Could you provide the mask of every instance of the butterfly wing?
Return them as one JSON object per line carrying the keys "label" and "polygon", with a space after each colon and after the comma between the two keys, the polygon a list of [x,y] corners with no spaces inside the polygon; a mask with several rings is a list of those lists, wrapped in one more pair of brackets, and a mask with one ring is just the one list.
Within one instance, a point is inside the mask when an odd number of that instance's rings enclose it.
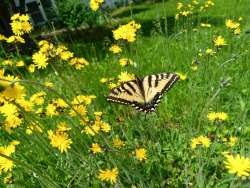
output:
{"label": "butterfly wing", "polygon": [[173,73],[159,73],[161,74],[157,74],[149,75],[143,78],[142,82],[145,99],[145,103],[146,103],[144,112],[154,111],[160,101],[162,96],[164,92],[168,91],[179,78],[179,77],[177,74]]}
{"label": "butterfly wing", "polygon": [[108,101],[123,104],[127,104],[132,106],[136,108],[137,109],[139,109],[140,104],[144,104],[144,99],[141,91],[140,84],[137,84],[141,81],[138,79],[130,81],[124,83],[117,87],[111,90],[109,95],[107,99]]}

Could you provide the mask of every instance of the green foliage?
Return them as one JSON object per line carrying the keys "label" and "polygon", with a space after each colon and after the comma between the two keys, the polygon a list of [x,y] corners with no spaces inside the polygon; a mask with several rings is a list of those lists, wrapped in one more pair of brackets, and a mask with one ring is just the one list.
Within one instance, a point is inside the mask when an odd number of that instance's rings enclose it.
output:
{"label": "green foliage", "polygon": [[59,19],[63,24],[69,28],[76,28],[84,24],[90,26],[96,25],[100,25],[104,23],[104,17],[102,13],[100,11],[94,12],[90,10],[89,9],[83,1],[79,0],[69,0],[71,1],[65,0],[57,0]]}

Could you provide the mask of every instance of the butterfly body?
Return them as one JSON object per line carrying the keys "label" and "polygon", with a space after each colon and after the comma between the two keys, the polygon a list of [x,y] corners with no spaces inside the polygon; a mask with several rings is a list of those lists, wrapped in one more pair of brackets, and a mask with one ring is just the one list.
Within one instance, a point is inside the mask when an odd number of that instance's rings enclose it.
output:
{"label": "butterfly body", "polygon": [[161,74],[156,74],[145,76],[145,77],[141,79],[137,77],[135,80],[130,80],[132,81],[125,82],[119,86],[111,90],[107,100],[111,102],[115,102],[117,103],[130,105],[136,109],[136,110],[145,112],[146,113],[150,112],[154,112],[163,95],[164,92],[168,91],[179,78],[178,74],[172,73],[159,73]]}

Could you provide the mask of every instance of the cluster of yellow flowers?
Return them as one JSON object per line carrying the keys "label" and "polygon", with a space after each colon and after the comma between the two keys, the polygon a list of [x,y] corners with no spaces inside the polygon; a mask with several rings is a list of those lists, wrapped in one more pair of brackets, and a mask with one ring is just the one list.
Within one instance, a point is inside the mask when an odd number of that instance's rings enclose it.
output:
{"label": "cluster of yellow flowers", "polygon": [[101,120],[102,114],[102,112],[94,112],[95,117],[95,121],[92,123],[88,123],[88,124],[87,126],[85,122],[82,123],[83,126],[85,126],[83,130],[83,132],[87,134],[88,135],[94,136],[95,135],[99,133],[100,133],[100,131],[107,133],[110,132],[111,128],[111,127],[108,123],[104,122]]}
{"label": "cluster of yellow flowers", "polygon": [[[0,108],[0,112],[4,117],[4,129],[8,132],[10,133],[12,128],[16,128],[16,127],[20,126],[23,120],[16,105],[12,104],[14,102],[23,107],[27,105],[25,100],[24,97],[26,94],[25,88],[20,84],[19,83],[15,83],[13,82],[18,81],[18,78],[10,75],[4,75],[4,69],[0,70],[0,84],[1,88],[0,99],[1,103]],[[27,109],[24,108],[26,111]]]}
{"label": "cluster of yellow flowers", "polygon": [[90,0],[89,7],[90,5],[90,8],[94,11],[96,11],[100,8],[101,4],[105,1],[103,0]]}
{"label": "cluster of yellow flowers", "polygon": [[25,41],[22,36],[23,35],[31,32],[32,28],[33,28],[32,25],[29,20],[29,16],[26,14],[22,14],[16,13],[18,14],[14,14],[11,18],[11,23],[10,23],[13,34],[12,36],[8,37],[8,38],[1,34],[0,35],[0,41],[6,41],[7,43],[11,43],[16,42],[25,43]]}
{"label": "cluster of yellow flowers", "polygon": [[175,19],[177,20],[181,17],[187,17],[192,15],[196,12],[198,11],[199,12],[204,11],[209,8],[213,6],[214,6],[214,2],[211,0],[206,0],[205,2],[201,2],[197,0],[193,0],[189,3],[185,4],[181,2],[177,2],[177,9],[178,13],[175,15]]}
{"label": "cluster of yellow flowers", "polygon": [[224,121],[228,119],[228,114],[224,112],[210,112],[209,114],[208,112],[207,118],[211,121]]}
{"label": "cluster of yellow flowers", "polygon": [[207,148],[211,145],[211,142],[209,138],[205,136],[198,136],[200,137],[196,137],[191,140],[191,148],[194,149],[198,146],[196,145],[201,145]]}
{"label": "cluster of yellow flowers", "polygon": [[[20,144],[20,142],[15,140],[11,142],[10,141],[9,145],[5,146],[0,146],[0,154],[4,155],[8,157],[12,157],[10,156],[15,152],[16,148],[16,146]],[[4,157],[0,156],[0,175],[5,172],[5,173],[11,171],[12,171],[12,170],[14,166],[14,165],[13,161]]]}
{"label": "cluster of yellow flowers", "polygon": [[32,63],[29,67],[29,72],[34,72],[36,68],[39,69],[45,69],[49,63],[49,60],[52,58],[58,58],[62,60],[63,61],[67,61],[70,65],[74,66],[77,70],[84,68],[85,66],[89,64],[87,60],[83,58],[80,58],[74,57],[74,54],[68,50],[65,46],[61,45],[57,46],[56,47],[53,43],[43,40],[38,43],[39,47],[39,51],[33,54],[32,56],[33,64]]}
{"label": "cluster of yellow flowers", "polygon": [[[240,23],[232,20],[231,19],[227,19],[225,22],[226,27],[232,31],[235,35],[239,35],[241,31],[240,27]],[[241,18],[237,19],[240,21],[243,19]]]}
{"label": "cluster of yellow flowers", "polygon": [[[226,159],[224,162],[226,168],[228,169],[229,173],[235,174],[240,177],[244,179],[248,176],[250,175],[250,158],[243,157],[238,154],[235,156],[234,156],[228,152],[224,152],[222,153]],[[205,136],[198,136],[200,137],[193,138],[191,141],[191,148],[194,149],[198,146],[196,145],[201,145],[207,148],[211,145],[211,142],[209,138]],[[237,140],[237,138],[235,137],[231,137],[228,139],[222,139],[230,146],[234,146]]]}
{"label": "cluster of yellow flowers", "polygon": [[10,24],[13,32],[16,36],[20,36],[26,33],[30,33],[32,29],[32,26],[29,21],[29,16],[26,14],[21,15],[18,13],[16,14],[15,14],[11,17],[11,21],[12,21]]}
{"label": "cluster of yellow flowers", "polygon": [[113,36],[115,40],[124,40],[130,42],[134,42],[136,38],[136,33],[141,27],[141,25],[136,23],[135,21],[130,21],[129,23],[121,26],[119,28],[112,31],[113,32]]}

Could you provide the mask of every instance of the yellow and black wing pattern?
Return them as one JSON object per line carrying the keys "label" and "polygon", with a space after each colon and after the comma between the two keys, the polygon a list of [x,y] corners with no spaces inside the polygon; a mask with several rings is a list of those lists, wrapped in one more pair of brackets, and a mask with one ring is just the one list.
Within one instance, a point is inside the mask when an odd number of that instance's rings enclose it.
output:
{"label": "yellow and black wing pattern", "polygon": [[162,97],[164,93],[165,92],[169,90],[179,78],[178,74],[172,73],[162,73],[158,74],[155,74],[146,76],[142,79],[138,78],[135,78],[137,79],[126,82],[125,82],[119,86],[111,90],[109,95],[107,99],[109,101],[118,103],[122,104],[126,104],[130,105],[134,107],[139,111],[142,111],[146,113],[155,111],[156,108]]}

